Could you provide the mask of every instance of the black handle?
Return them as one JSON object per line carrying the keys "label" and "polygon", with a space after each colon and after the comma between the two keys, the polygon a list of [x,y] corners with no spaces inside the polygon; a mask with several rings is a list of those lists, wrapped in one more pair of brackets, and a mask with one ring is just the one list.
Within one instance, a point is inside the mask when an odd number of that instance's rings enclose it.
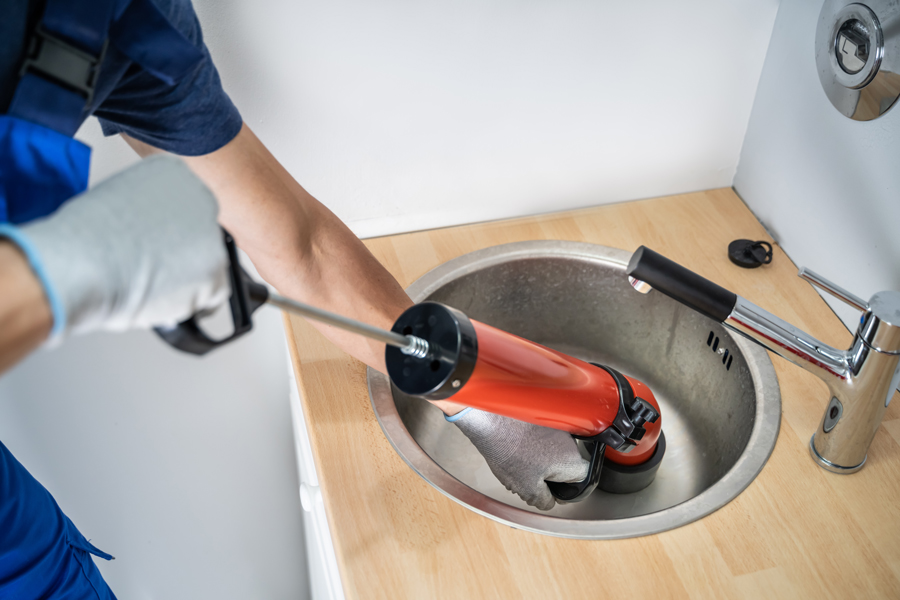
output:
{"label": "black handle", "polygon": [[583,481],[573,483],[545,481],[554,497],[561,504],[578,502],[589,496],[598,485],[605,454],[606,445],[600,442],[585,442],[592,445],[588,476]]}
{"label": "black handle", "polygon": [[626,272],[630,277],[644,282],[663,293],[697,311],[720,322],[724,322],[731,313],[736,302],[736,295],[667,258],[644,246],[640,246],[632,256]]}
{"label": "black handle", "polygon": [[153,330],[165,341],[172,346],[185,352],[197,355],[203,355],[218,347],[234,340],[252,329],[252,313],[267,301],[268,291],[265,285],[253,281],[240,265],[238,258],[236,245],[231,235],[223,229],[224,240],[229,260],[229,276],[232,292],[229,301],[234,329],[231,335],[223,339],[217,340],[211,338],[199,327],[198,319],[204,315],[199,313],[172,327],[157,327]]}

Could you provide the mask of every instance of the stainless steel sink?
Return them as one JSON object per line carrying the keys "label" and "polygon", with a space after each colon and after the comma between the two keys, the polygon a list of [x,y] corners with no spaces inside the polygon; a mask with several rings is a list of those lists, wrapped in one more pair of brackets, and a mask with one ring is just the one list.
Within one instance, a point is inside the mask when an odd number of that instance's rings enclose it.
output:
{"label": "stainless steel sink", "polygon": [[713,512],[737,496],[757,476],[774,448],[780,426],[781,400],[774,369],[764,349],[727,331],[724,327],[657,292],[642,295],[631,288],[624,271],[631,254],[599,245],[556,241],[531,241],[493,247],[461,256],[425,274],[407,289],[414,301],[435,300],[456,307],[473,318],[586,360],[607,364],[650,385],[661,405],[667,451],[654,483],[639,493],[619,495],[596,491],[584,502],[559,506],[546,513],[530,507],[503,487],[465,436],[429,403],[392,390],[388,378],[370,369],[368,373],[369,390],[376,415],[386,435],[400,456],[431,485],[471,510],[511,526],[545,534],[583,539],[607,539],[646,535],[681,526]]}

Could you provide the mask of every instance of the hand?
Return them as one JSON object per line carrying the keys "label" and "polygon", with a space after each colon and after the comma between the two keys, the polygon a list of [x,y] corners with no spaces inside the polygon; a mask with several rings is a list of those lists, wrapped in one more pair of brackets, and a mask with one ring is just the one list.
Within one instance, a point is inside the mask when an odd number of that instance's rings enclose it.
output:
{"label": "hand", "polygon": [[43,286],[53,314],[52,338],[101,329],[119,331],[129,329],[174,324],[201,310],[216,307],[229,297],[230,289],[227,273],[228,261],[221,230],[217,222],[218,207],[214,196],[180,159],[160,156],[148,159],[68,201],[53,215],[18,228],[0,225],[0,236],[8,237],[22,249]]}
{"label": "hand", "polygon": [[542,510],[550,510],[557,503],[545,481],[574,482],[586,479],[590,463],[582,457],[572,436],[565,432],[535,425],[475,409],[469,408],[447,419],[455,424],[472,442],[485,459],[492,472],[505,487],[522,498],[525,502]]}

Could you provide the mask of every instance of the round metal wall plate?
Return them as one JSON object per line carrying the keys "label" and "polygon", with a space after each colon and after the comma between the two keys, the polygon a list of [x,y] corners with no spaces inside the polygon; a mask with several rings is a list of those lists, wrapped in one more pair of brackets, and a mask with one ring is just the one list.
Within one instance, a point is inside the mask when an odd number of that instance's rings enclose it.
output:
{"label": "round metal wall plate", "polygon": [[900,96],[900,0],[866,0],[860,4],[843,0],[826,0],[820,14],[816,33],[815,54],[819,78],[827,97],[842,114],[855,120],[864,121],[875,119],[889,110]]}

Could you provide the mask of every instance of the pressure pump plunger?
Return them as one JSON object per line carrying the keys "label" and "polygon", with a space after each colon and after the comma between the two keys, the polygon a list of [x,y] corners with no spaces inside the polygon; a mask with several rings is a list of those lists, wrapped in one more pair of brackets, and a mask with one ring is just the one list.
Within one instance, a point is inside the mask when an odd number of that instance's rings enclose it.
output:
{"label": "pressure pump plunger", "polygon": [[[471,319],[456,309],[435,302],[423,302],[408,309],[394,324],[393,332],[418,337],[427,341],[431,350],[426,357],[408,356],[389,346],[386,351],[387,370],[392,382],[403,393],[432,400],[450,399],[454,402],[542,426],[563,430],[586,443],[591,454],[591,472],[587,479],[577,484],[550,483],[556,499],[570,502],[583,499],[599,484],[610,492],[631,492],[650,484],[664,452],[665,442],[661,435],[658,402],[646,385],[609,367],[589,363]],[[604,454],[610,470],[620,473],[608,487],[601,473]]]}

